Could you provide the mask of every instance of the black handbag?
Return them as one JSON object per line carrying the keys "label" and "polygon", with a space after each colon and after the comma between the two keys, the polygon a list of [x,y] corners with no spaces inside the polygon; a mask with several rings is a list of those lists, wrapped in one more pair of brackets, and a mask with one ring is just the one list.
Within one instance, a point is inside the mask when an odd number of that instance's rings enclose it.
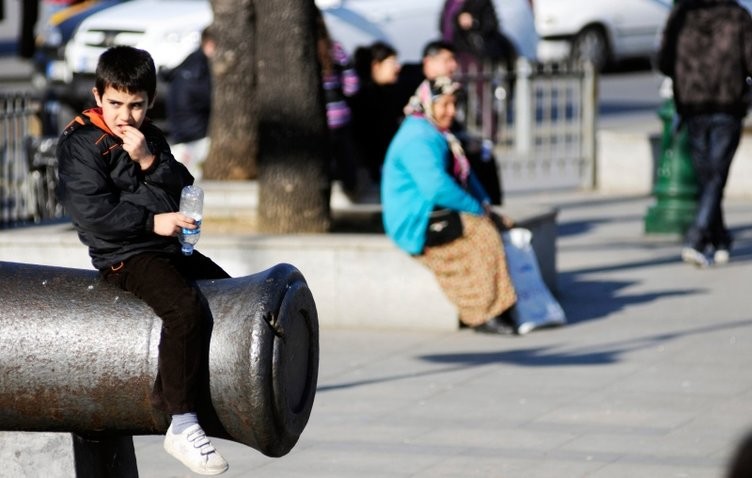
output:
{"label": "black handbag", "polygon": [[432,212],[429,218],[426,234],[425,247],[433,247],[443,245],[462,237],[463,233],[463,227],[459,212],[448,209],[437,209]]}

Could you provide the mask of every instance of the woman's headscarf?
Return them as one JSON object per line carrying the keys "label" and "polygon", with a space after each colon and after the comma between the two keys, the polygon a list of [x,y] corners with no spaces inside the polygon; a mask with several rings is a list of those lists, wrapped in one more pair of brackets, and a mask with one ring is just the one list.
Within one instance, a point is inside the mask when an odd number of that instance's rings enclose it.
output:
{"label": "woman's headscarf", "polygon": [[466,186],[470,170],[470,166],[460,142],[450,130],[440,128],[436,123],[433,110],[433,104],[440,97],[446,95],[454,95],[461,89],[460,84],[447,77],[439,77],[432,81],[426,79],[419,85],[415,93],[410,99],[404,110],[406,116],[412,115],[424,117],[444,135],[450,147],[453,157],[453,172],[455,177],[459,179],[462,185]]}

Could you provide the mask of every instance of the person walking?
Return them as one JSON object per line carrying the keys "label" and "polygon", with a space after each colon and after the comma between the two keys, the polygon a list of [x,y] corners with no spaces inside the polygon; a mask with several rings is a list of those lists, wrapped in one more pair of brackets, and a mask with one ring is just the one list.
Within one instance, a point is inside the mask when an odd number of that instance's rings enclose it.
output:
{"label": "person walking", "polygon": [[672,79],[674,99],[680,120],[687,128],[693,164],[696,172],[699,189],[698,207],[693,222],[686,234],[681,256],[683,261],[701,267],[709,266],[711,262],[706,253],[709,248],[713,255],[712,261],[719,264],[728,262],[733,239],[725,224],[722,206],[724,190],[733,157],[740,141],[743,119],[749,107],[750,77],[752,73],[752,16],[735,0],[680,0],[673,8],[666,23],[658,55],[658,69]]}

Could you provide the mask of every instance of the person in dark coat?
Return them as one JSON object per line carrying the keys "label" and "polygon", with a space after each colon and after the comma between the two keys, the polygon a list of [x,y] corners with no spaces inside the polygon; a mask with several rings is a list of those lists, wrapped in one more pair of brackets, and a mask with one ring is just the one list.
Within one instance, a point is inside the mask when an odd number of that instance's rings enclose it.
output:
{"label": "person in dark coat", "polygon": [[752,74],[752,18],[749,12],[735,0],[682,0],[674,6],[667,21],[658,55],[658,68],[673,81],[674,100],[678,115],[687,128],[692,158],[699,186],[699,201],[694,220],[685,237],[685,243],[681,253],[683,261],[701,267],[708,266],[711,262],[706,255],[709,249],[716,264],[728,262],[733,238],[725,224],[722,208],[723,195],[731,164],[740,140],[744,118],[749,107],[750,84],[748,79]]}
{"label": "person in dark coat", "polygon": [[185,165],[197,180],[201,178],[202,165],[208,152],[209,146],[208,129],[211,111],[211,98],[212,84],[210,60],[214,53],[216,44],[208,27],[202,32],[200,48],[193,52],[179,65],[167,74],[167,80],[170,84],[166,104],[166,110],[170,134],[170,141],[175,158]]}
{"label": "person in dark coat", "polygon": [[454,45],[458,59],[463,71],[476,67],[481,62],[489,60],[493,62],[504,62],[507,68],[511,69],[517,55],[516,49],[509,39],[502,33],[496,11],[492,0],[445,0],[440,16],[439,27],[443,40]]}
{"label": "person in dark coat", "polygon": [[360,82],[360,89],[351,99],[353,133],[358,154],[374,185],[380,184],[381,170],[387,149],[404,116],[402,110],[405,104],[400,100],[397,82],[401,66],[398,60],[398,53],[393,47],[378,40],[370,46],[357,48],[354,55],[355,66]]}

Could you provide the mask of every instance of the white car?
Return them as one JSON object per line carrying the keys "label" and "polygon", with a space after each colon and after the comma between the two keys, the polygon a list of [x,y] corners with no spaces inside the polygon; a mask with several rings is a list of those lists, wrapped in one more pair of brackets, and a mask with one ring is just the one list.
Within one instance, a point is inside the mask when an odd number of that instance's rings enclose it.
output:
{"label": "white car", "polygon": [[[82,22],[76,34],[67,47],[66,56],[69,67],[76,73],[93,73],[99,55],[109,46],[123,44],[145,49],[151,53],[158,67],[173,68],[198,46],[200,31],[212,22],[212,12],[208,0],[131,0],[92,15]],[[438,37],[438,24],[442,2],[437,0],[316,0],[317,5],[322,10],[331,35],[351,51],[357,47],[382,39],[396,48],[402,61],[419,63],[421,51],[425,43]],[[502,27],[522,56],[535,59],[537,38],[533,16],[528,0],[494,0]]]}
{"label": "white car", "polygon": [[[420,61],[423,46],[429,41],[439,38],[438,26],[443,0],[316,0],[317,4],[324,13],[326,22],[332,36],[352,51],[357,46],[369,44],[376,40],[383,40],[397,49],[401,61],[413,63]],[[528,0],[493,0],[502,30],[516,46],[519,54],[533,60],[536,54],[537,36],[532,12]]]}
{"label": "white car", "polygon": [[540,39],[537,52],[539,61],[590,60],[599,70],[609,64],[631,58],[649,58],[656,52],[657,40],[669,14],[672,4],[672,0],[576,0],[533,0],[536,29]]}
{"label": "white car", "polygon": [[144,49],[150,52],[158,69],[163,68],[174,68],[199,46],[201,31],[211,23],[213,14],[209,2],[205,0],[135,0],[124,2],[91,15],[80,24],[78,30],[67,44],[65,52],[66,63],[75,76],[94,74],[99,57],[106,49],[116,45],[126,45]]}
{"label": "white car", "polygon": [[[212,22],[212,11],[208,0],[130,0],[91,15],[82,22],[65,48],[65,62],[73,82],[83,86],[71,88],[87,96],[99,56],[106,49],[115,45],[130,45],[150,52],[158,69],[175,67],[190,53],[198,47],[201,30]],[[332,37],[339,41],[352,53],[357,46],[369,44],[376,40],[383,40],[395,47],[402,62],[419,62],[421,51],[425,43],[438,37],[439,16],[442,4],[439,0],[317,0],[317,4],[322,11]],[[532,12],[528,0],[494,0],[502,27],[523,56],[534,59],[537,39]]]}

